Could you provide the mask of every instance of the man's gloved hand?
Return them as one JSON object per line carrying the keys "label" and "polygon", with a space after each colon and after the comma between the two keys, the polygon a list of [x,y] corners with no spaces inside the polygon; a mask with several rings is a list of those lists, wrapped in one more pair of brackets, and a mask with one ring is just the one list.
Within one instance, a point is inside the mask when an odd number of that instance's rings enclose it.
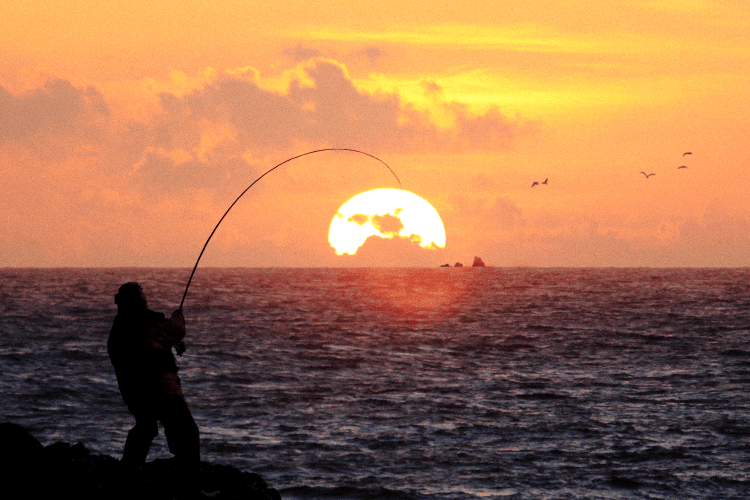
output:
{"label": "man's gloved hand", "polygon": [[175,321],[183,326],[185,325],[185,319],[183,313],[181,309],[177,309],[172,313],[171,318],[174,322]]}

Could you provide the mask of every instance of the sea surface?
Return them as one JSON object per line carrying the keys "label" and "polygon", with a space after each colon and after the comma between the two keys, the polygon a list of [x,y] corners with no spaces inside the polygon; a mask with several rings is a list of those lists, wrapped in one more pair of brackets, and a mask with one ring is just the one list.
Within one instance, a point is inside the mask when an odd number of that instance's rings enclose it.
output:
{"label": "sea surface", "polygon": [[[582,269],[534,268],[340,269],[198,269],[185,300],[188,350],[178,361],[186,398],[201,431],[202,459],[260,474],[288,500],[629,499],[750,499],[750,269]],[[116,311],[113,298],[120,283],[141,281],[152,308],[168,314],[179,305],[190,269],[0,269],[0,420],[21,424],[44,444],[84,442],[92,452],[119,457],[133,420],[121,400],[105,343]],[[148,459],[170,457],[161,428]]]}

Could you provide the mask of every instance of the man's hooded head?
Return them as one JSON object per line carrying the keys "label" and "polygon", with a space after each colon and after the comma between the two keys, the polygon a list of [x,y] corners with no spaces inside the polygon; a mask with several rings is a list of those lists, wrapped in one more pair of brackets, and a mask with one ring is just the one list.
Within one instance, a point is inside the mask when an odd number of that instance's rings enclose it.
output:
{"label": "man's hooded head", "polygon": [[141,285],[135,282],[129,282],[122,285],[119,289],[115,297],[115,302],[118,306],[119,309],[132,310],[147,309],[147,301]]}

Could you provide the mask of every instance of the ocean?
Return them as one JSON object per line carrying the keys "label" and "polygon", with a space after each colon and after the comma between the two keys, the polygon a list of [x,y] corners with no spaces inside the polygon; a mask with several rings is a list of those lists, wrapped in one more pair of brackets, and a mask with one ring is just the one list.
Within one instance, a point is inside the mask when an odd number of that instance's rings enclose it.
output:
{"label": "ocean", "polygon": [[[187,352],[177,359],[186,399],[200,428],[202,459],[259,474],[287,500],[632,499],[750,499],[750,269],[648,269],[469,268],[422,269],[198,269],[185,300]],[[190,269],[0,269],[0,421],[20,423],[44,444],[82,442],[93,452],[118,457],[133,421],[121,399],[105,347],[116,308],[112,297],[125,281],[142,282],[151,308],[168,314],[179,305]],[[170,457],[161,428],[148,459]]]}

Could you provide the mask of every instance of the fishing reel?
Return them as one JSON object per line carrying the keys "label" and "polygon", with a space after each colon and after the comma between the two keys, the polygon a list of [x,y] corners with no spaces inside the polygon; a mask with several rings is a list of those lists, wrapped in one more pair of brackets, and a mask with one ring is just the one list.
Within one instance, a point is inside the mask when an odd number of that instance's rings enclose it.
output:
{"label": "fishing reel", "polygon": [[184,353],[186,349],[186,343],[181,341],[175,344],[174,345],[175,350],[177,354],[177,355],[181,357],[183,353]]}

